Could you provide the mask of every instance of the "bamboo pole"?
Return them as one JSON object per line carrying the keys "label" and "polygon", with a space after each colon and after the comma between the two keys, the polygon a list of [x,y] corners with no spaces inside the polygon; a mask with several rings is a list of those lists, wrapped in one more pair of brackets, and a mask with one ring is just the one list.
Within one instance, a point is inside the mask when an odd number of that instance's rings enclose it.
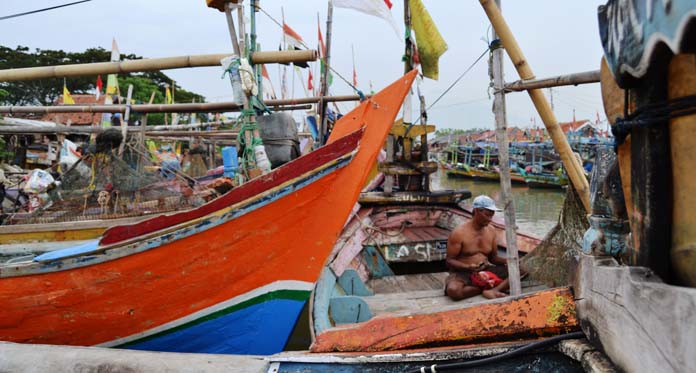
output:
{"label": "bamboo pole", "polygon": [[510,83],[505,83],[505,92],[519,92],[532,89],[538,89],[564,86],[596,83],[600,83],[600,70],[595,70],[593,71],[589,71],[558,76],[540,79],[524,80],[520,80]]}
{"label": "bamboo pole", "polygon": [[[231,55],[229,54],[210,54],[206,55],[194,55],[126,61],[63,65],[0,70],[0,80],[4,82],[56,78],[137,72],[154,71],[173,69],[212,66],[219,66],[222,59]],[[317,57],[317,51],[313,50],[291,51],[258,51],[251,54],[251,64],[292,63],[298,63],[316,61]]]}
{"label": "bamboo pole", "polygon": [[[62,106],[0,106],[0,114],[19,114],[36,113],[40,114],[57,113],[124,113],[126,109],[126,105],[66,105]],[[229,112],[240,111],[242,107],[234,102],[222,102],[218,103],[207,103],[193,104],[189,103],[177,104],[139,104],[131,105],[131,111],[139,113],[200,112]],[[277,111],[286,110],[298,110],[307,109],[306,105],[319,102],[322,98],[319,97],[304,98],[281,100],[268,100],[264,102],[265,105]],[[346,96],[331,96],[323,98],[327,102],[358,101],[361,100],[359,96],[348,95]]]}
{"label": "bamboo pole", "polygon": [[133,89],[133,85],[129,84],[127,92],[126,107],[126,111],[125,109],[124,115],[120,124],[122,136],[124,140],[121,143],[119,147],[118,154],[120,156],[122,156],[125,149],[126,142],[125,139],[127,138],[128,130],[128,125],[130,117],[130,106],[132,97]]}
{"label": "bamboo pole", "polygon": [[[560,126],[542,91],[534,89],[527,91],[534,105],[540,115],[566,170],[571,181],[578,193],[586,211],[590,212],[589,185],[579,160],[574,155]],[[489,19],[514,65],[521,79],[526,80],[535,79],[534,75],[516,40],[494,0],[479,0]]]}
{"label": "bamboo pole", "polygon": [[[521,286],[519,262],[519,257],[516,238],[516,224],[514,202],[511,196],[511,184],[508,148],[506,108],[505,94],[503,89],[504,81],[503,48],[496,48],[492,53],[492,77],[495,96],[493,107],[496,123],[496,137],[498,148],[501,194],[503,204],[505,224],[506,249],[508,266],[508,275],[510,286],[510,295],[515,296],[521,294]],[[500,0],[496,0],[496,5],[500,6]],[[493,38],[497,38],[495,31]]]}

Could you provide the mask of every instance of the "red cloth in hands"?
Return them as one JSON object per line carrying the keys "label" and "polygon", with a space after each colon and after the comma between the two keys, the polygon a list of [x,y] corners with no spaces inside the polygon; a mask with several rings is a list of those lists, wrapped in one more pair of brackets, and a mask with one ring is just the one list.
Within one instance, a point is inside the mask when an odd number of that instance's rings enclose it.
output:
{"label": "red cloth in hands", "polygon": [[483,289],[490,289],[500,284],[503,280],[495,274],[489,271],[477,271],[470,274],[470,280],[473,285]]}

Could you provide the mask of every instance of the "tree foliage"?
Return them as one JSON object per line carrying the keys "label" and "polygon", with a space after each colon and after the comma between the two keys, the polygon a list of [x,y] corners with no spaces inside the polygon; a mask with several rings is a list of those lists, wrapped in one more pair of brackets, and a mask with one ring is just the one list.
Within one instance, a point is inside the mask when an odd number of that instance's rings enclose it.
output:
{"label": "tree foliage", "polygon": [[482,128],[464,129],[442,128],[435,131],[435,137],[440,137],[452,135],[453,136],[466,135],[486,131]]}
{"label": "tree foliage", "polygon": [[[73,64],[104,62],[109,61],[111,52],[101,48],[91,48],[81,52],[66,52],[62,50],[49,50],[37,49],[33,52],[27,47],[19,46],[15,49],[0,46],[0,69],[4,69]],[[63,79],[57,78],[26,81],[0,82],[0,105],[51,105],[62,94],[63,84]],[[155,92],[154,103],[164,103],[165,89],[167,84],[172,85],[172,79],[160,71],[140,73],[125,73],[118,76],[119,86],[121,90],[121,96],[125,96],[128,85],[133,84],[133,98],[136,103],[149,103],[150,95]],[[67,83],[68,89],[75,94],[92,94],[96,88],[97,76],[69,77]],[[201,95],[183,89],[175,84],[174,89],[176,102],[204,102],[205,98]],[[132,54],[121,54],[121,60],[132,60],[143,58]],[[158,123],[157,115],[150,115],[152,125]],[[106,76],[101,78],[106,83]]]}

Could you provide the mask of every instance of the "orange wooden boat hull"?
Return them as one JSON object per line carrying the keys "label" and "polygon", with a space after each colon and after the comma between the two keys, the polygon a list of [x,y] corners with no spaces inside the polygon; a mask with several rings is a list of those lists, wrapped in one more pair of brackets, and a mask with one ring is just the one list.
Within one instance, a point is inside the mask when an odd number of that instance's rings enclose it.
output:
{"label": "orange wooden boat hull", "polygon": [[[282,317],[282,312],[276,314],[268,300],[298,301],[289,320],[296,319],[356,200],[415,75],[415,70],[365,102],[338,122],[327,146],[291,162],[195,210],[155,218],[131,226],[115,227],[106,231],[98,245],[86,254],[57,253],[24,266],[0,268],[0,340],[29,343],[118,346],[179,351],[243,353],[276,353],[250,349],[269,336],[261,336],[257,339],[236,338],[237,345],[224,344],[235,337],[260,334],[257,329]],[[265,304],[270,304],[243,315],[242,310]],[[289,329],[276,336],[283,344]],[[218,334],[202,335],[210,330]]]}

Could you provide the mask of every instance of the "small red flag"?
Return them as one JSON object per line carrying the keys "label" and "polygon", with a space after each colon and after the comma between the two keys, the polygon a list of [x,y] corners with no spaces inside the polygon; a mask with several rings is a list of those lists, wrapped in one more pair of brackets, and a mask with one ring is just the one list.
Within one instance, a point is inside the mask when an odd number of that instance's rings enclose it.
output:
{"label": "small red flag", "polygon": [[97,92],[96,96],[98,100],[99,98],[103,87],[103,83],[100,75],[99,74],[96,83]]}
{"label": "small red flag", "polygon": [[314,88],[313,83],[313,75],[311,69],[309,71],[307,86],[307,88],[309,91],[313,91]]}
{"label": "small red flag", "polygon": [[318,18],[318,32],[319,50],[320,58],[326,57],[326,47],[324,42],[320,24]]}
{"label": "small red flag", "polygon": [[393,5],[391,1],[389,0],[384,0],[385,3],[389,9],[391,9]]}

